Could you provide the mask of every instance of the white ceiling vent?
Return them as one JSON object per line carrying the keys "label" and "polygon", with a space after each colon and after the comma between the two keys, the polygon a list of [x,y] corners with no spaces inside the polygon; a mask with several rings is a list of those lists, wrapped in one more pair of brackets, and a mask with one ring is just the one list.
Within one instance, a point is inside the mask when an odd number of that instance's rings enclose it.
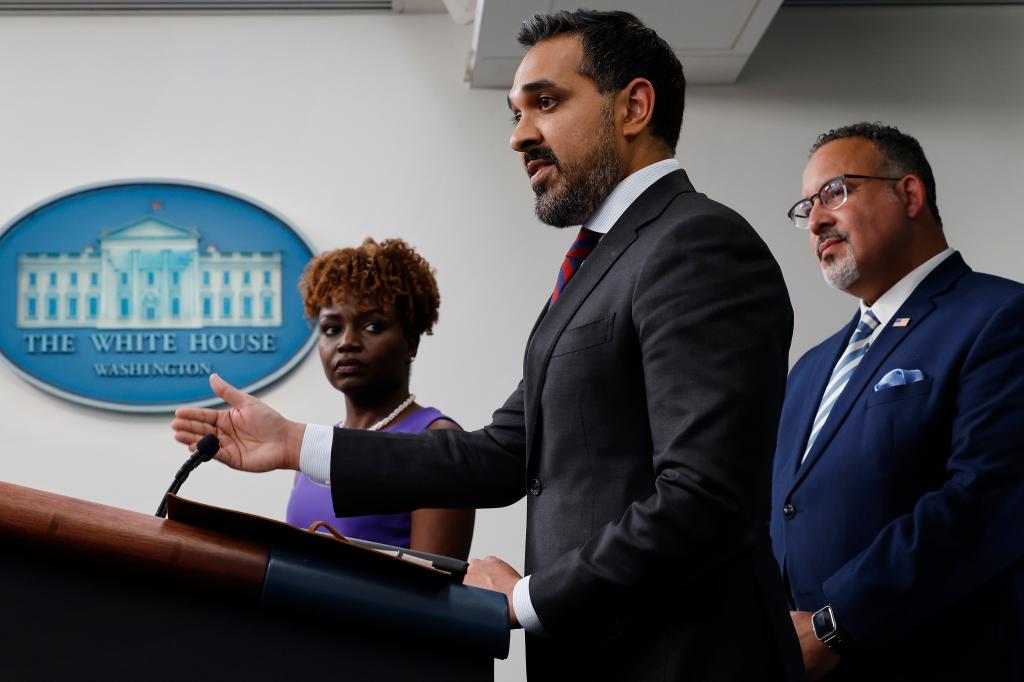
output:
{"label": "white ceiling vent", "polygon": [[[733,83],[784,0],[633,0],[627,3],[616,0],[592,0],[583,4],[595,10],[626,9],[640,18],[673,47],[683,64],[687,82],[694,84]],[[582,3],[559,0],[544,2],[536,0],[479,0],[473,45],[468,72],[468,80],[473,88],[508,88],[524,51],[514,40],[522,19],[538,11],[574,10]]]}

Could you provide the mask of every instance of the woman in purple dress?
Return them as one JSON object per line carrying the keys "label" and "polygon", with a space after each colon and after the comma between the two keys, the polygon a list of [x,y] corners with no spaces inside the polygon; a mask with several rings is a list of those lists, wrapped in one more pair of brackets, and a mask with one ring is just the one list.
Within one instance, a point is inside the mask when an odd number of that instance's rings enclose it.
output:
{"label": "woman in purple dress", "polygon": [[[317,320],[319,331],[319,355],[328,381],[345,396],[345,416],[339,427],[411,433],[429,429],[458,429],[458,425],[435,408],[418,406],[409,390],[410,370],[422,333],[430,334],[438,316],[439,292],[429,264],[401,239],[386,240],[380,244],[368,237],[359,248],[345,248],[322,254],[309,263],[300,283],[306,314]],[[287,521],[305,529],[318,520],[324,521],[346,536],[465,559],[470,549],[475,511],[471,509],[424,509],[399,514],[334,517],[330,488],[318,485],[299,472],[288,504]]]}

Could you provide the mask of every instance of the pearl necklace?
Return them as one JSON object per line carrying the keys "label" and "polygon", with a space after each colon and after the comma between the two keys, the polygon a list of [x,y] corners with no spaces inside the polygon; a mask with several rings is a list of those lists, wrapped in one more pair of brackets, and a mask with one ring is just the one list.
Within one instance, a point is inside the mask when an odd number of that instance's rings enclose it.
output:
{"label": "pearl necklace", "polygon": [[369,431],[378,431],[391,423],[398,415],[414,402],[415,398],[415,394],[410,394],[406,400],[405,400],[399,405],[388,415],[368,428]]}

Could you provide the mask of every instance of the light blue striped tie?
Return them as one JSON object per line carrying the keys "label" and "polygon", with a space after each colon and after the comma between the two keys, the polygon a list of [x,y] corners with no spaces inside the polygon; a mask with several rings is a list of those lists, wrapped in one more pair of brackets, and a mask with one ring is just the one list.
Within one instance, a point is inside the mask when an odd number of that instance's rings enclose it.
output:
{"label": "light blue striped tie", "polygon": [[843,391],[854,371],[869,348],[869,338],[880,321],[870,309],[864,313],[845,350],[836,365],[825,389],[818,409],[815,416],[811,432],[801,463],[805,460],[839,396]]}

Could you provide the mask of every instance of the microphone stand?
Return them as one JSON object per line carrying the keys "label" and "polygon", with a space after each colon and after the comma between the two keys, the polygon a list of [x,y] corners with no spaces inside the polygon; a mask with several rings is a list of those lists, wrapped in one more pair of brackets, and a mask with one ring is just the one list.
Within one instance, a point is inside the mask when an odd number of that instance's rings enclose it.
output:
{"label": "microphone stand", "polygon": [[212,459],[220,447],[218,439],[212,434],[206,434],[197,444],[195,450],[177,472],[158,508],[155,515],[162,518],[166,517],[166,502],[168,494],[176,494],[191,472],[202,463]]}

